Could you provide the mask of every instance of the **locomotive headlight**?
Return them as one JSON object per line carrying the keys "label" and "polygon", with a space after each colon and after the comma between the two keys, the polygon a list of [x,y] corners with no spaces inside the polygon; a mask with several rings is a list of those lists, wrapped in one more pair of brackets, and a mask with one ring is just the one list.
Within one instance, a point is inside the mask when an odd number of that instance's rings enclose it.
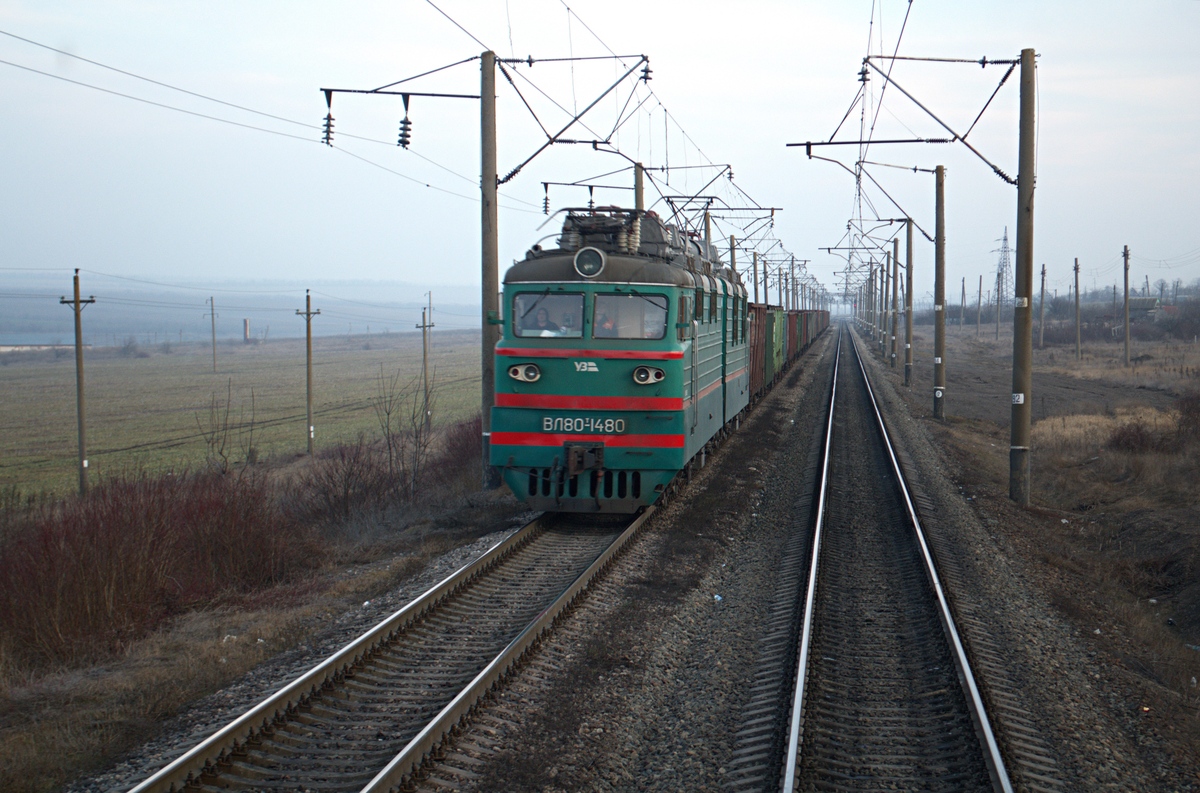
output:
{"label": "locomotive headlight", "polygon": [[540,379],[541,374],[538,366],[534,364],[511,365],[508,370],[509,376],[516,380],[524,382],[535,382]]}
{"label": "locomotive headlight", "polygon": [[660,382],[665,378],[665,372],[658,368],[646,366],[637,366],[633,373],[634,382],[640,385],[647,385]]}

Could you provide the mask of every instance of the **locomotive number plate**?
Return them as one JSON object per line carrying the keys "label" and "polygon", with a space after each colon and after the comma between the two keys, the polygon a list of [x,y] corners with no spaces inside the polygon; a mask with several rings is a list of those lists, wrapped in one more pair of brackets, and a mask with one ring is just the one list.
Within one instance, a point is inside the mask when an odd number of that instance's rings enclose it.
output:
{"label": "locomotive number plate", "polygon": [[625,432],[627,422],[623,419],[596,417],[543,417],[542,422],[542,428],[544,432],[586,432],[612,434],[620,434]]}

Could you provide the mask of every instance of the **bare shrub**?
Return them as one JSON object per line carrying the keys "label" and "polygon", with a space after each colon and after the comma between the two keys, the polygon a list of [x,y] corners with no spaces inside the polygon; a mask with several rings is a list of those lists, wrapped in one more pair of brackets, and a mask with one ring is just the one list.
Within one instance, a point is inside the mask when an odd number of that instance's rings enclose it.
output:
{"label": "bare shrub", "polygon": [[381,432],[387,464],[387,475],[397,495],[410,503],[415,501],[424,475],[434,437],[431,419],[437,397],[436,375],[431,377],[427,390],[418,375],[402,383],[399,371],[387,377],[381,364],[377,382],[377,393],[371,400]]}
{"label": "bare shrub", "polygon": [[1139,420],[1118,426],[1110,435],[1105,447],[1111,450],[1134,454],[1146,453],[1154,448],[1155,440],[1148,427]]}
{"label": "bare shrub", "polygon": [[215,392],[211,395],[207,415],[203,419],[198,412],[196,416],[197,426],[206,447],[206,463],[210,470],[223,474],[230,470],[230,426],[229,419],[232,400],[231,396],[232,380],[227,381],[227,398],[222,404]]}
{"label": "bare shrub", "polygon": [[258,460],[258,451],[254,441],[256,429],[256,403],[255,390],[251,387],[249,413],[247,419],[245,403],[240,404],[236,423],[230,420],[233,403],[231,378],[227,382],[227,392],[225,400],[220,400],[215,392],[211,395],[206,416],[196,412],[195,417],[199,433],[205,444],[205,458],[208,469],[221,474],[229,473],[233,466],[232,456],[235,441],[242,453],[242,459],[246,465],[254,465]]}
{"label": "bare shrub", "polygon": [[1136,418],[1134,421],[1121,425],[1112,431],[1105,445],[1108,449],[1129,454],[1170,453],[1178,451],[1178,443],[1174,433],[1150,426]]}
{"label": "bare shrub", "polygon": [[1175,403],[1175,407],[1179,414],[1179,427],[1180,435],[1187,440],[1200,439],[1200,392],[1193,391],[1180,396]]}
{"label": "bare shrub", "polygon": [[310,532],[285,517],[262,478],[208,474],[127,478],[104,481],[86,496],[39,509],[0,542],[0,657],[8,667],[38,668],[94,660],[117,651],[174,614],[210,603],[226,593],[251,592],[288,580],[319,562],[323,553]]}
{"label": "bare shrub", "polygon": [[443,431],[440,444],[429,465],[430,480],[442,487],[450,487],[461,491],[479,489],[482,466],[482,418],[478,414],[473,417],[448,426]]}
{"label": "bare shrub", "polygon": [[291,493],[294,506],[306,517],[336,521],[345,521],[385,504],[390,493],[394,491],[394,483],[379,451],[361,433],[355,442],[340,444],[323,450],[301,476]]}

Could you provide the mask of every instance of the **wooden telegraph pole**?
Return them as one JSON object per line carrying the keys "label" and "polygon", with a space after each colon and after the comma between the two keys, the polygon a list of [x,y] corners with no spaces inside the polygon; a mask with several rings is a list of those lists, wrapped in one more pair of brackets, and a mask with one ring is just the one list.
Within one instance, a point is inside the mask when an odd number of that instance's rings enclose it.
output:
{"label": "wooden telegraph pole", "polygon": [[306,305],[304,311],[296,310],[296,314],[304,317],[306,321],[306,416],[307,454],[311,457],[314,453],[314,441],[315,431],[313,419],[313,400],[312,336],[311,323],[312,317],[320,314],[320,310],[313,311],[311,307],[311,294],[306,288]]}
{"label": "wooden telegraph pole", "polygon": [[79,273],[79,268],[74,271],[73,288],[74,299],[61,298],[59,303],[72,306],[74,313],[75,347],[77,390],[78,473],[80,495],[86,495],[88,488],[88,463],[86,447],[86,411],[81,313],[84,307],[95,302],[94,296],[81,300]]}
{"label": "wooden telegraph pole", "polygon": [[944,193],[945,167],[938,164],[935,175],[936,189],[935,265],[935,294],[934,298],[935,322],[934,377],[934,403],[933,412],[934,418],[941,420],[945,418],[944,394],[946,385],[944,360],[945,348],[945,219]]}
{"label": "wooden telegraph pole", "polygon": [[1129,305],[1129,250],[1128,246],[1124,246],[1123,252],[1124,272],[1124,363],[1127,368],[1131,363],[1130,354],[1130,318]]}
{"label": "wooden telegraph pole", "polygon": [[906,247],[905,308],[906,318],[905,365],[904,384],[911,387],[913,360],[913,330],[912,326],[913,322],[913,221],[909,217],[906,223]]}
{"label": "wooden telegraph pole", "polygon": [[1079,318],[1079,259],[1075,258],[1075,360],[1078,361],[1084,360],[1084,336],[1081,332]]}
{"label": "wooden telegraph pole", "polygon": [[1046,267],[1044,263],[1041,272],[1041,284],[1039,306],[1039,336],[1038,349],[1044,349],[1044,303],[1045,295]]}
{"label": "wooden telegraph pole", "polygon": [[207,302],[209,303],[210,307],[209,315],[211,319],[212,345],[212,369],[215,374],[217,371],[216,341],[215,326],[215,319],[217,315],[215,311],[215,301],[213,297],[210,297]]}
{"label": "wooden telegraph pole", "polygon": [[429,369],[430,345],[430,332],[434,325],[432,321],[432,294],[427,292],[428,302],[428,309],[422,309],[422,316],[421,323],[417,326],[422,332],[422,368],[424,427],[427,435],[431,429],[430,388]]}
{"label": "wooden telegraph pole", "polygon": [[1030,463],[1032,384],[1032,306],[1034,207],[1036,144],[1035,108],[1036,104],[1036,62],[1034,49],[1022,49],[1020,63],[1020,102],[1016,264],[1010,448],[1010,498],[1022,506],[1030,504]]}

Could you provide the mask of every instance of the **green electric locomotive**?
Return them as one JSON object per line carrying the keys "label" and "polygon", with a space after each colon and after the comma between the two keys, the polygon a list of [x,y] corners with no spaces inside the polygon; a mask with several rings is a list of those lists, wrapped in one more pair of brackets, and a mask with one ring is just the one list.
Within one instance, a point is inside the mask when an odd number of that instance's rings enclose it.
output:
{"label": "green electric locomotive", "polygon": [[495,402],[491,425],[491,465],[498,467],[511,490],[534,508],[543,510],[628,513],[655,502],[681,473],[746,409],[750,401],[749,312],[746,290],[736,273],[722,264],[709,240],[664,223],[654,212],[607,208],[569,210],[554,248],[536,246],[508,270],[504,280],[503,336],[496,348]]}

